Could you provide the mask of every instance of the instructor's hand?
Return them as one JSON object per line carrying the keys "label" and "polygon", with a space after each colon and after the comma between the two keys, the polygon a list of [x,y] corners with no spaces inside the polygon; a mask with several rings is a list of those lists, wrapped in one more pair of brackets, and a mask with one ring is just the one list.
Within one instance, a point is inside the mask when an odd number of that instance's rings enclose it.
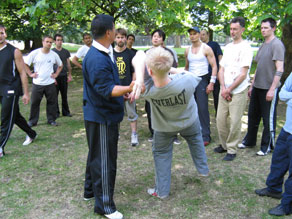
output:
{"label": "instructor's hand", "polygon": [[131,93],[131,101],[135,101],[134,100],[139,98],[141,93],[144,93],[145,89],[144,83],[142,82],[135,81],[134,84],[133,89]]}

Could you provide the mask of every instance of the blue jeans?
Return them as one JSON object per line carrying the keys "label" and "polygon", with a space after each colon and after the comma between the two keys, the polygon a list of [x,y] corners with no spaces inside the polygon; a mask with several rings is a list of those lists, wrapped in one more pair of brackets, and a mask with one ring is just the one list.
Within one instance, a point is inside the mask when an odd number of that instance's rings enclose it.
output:
{"label": "blue jeans", "polygon": [[289,169],[289,175],[285,183],[285,191],[282,198],[281,203],[284,209],[285,213],[292,213],[292,205],[291,207],[292,201],[292,135],[286,131],[282,128],[277,140],[274,152],[273,151],[270,173],[267,179],[266,184],[268,186],[268,190],[272,192],[282,192],[282,188],[284,177]]}
{"label": "blue jeans", "polygon": [[196,167],[198,172],[202,174],[208,174],[209,171],[207,161],[204,144],[201,132],[200,123],[198,118],[193,125],[189,127],[179,131],[175,132],[162,132],[154,131],[154,140],[152,149],[155,165],[155,172],[156,176],[155,181],[156,184],[155,189],[159,196],[168,196],[170,191],[171,177],[171,167],[172,161],[173,141],[175,137],[176,137],[178,133],[187,141],[193,161]]}

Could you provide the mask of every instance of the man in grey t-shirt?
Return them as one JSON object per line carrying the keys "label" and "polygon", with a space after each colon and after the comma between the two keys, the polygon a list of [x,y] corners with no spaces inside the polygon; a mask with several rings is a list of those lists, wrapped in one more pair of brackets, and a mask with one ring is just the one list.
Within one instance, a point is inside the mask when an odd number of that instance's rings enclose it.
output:
{"label": "man in grey t-shirt", "polygon": [[261,150],[257,152],[257,155],[263,156],[270,152],[273,148],[275,144],[276,110],[278,99],[277,95],[278,93],[278,88],[280,84],[280,79],[283,73],[284,65],[284,57],[285,49],[283,44],[274,34],[276,27],[276,21],[270,17],[261,21],[261,33],[265,40],[265,41],[259,49],[255,58],[257,66],[256,72],[248,93],[250,98],[250,103],[248,113],[248,130],[246,135],[241,144],[238,145],[239,148],[252,147],[256,145],[258,127],[262,117],[264,127],[262,135],[261,146]]}
{"label": "man in grey t-shirt", "polygon": [[144,72],[145,68],[143,62],[145,58],[144,52],[138,51],[132,62],[135,68],[136,75],[135,90],[137,90],[137,86],[143,84],[145,76],[145,84],[146,90],[144,94],[145,99],[150,102],[152,117],[152,126],[154,130],[154,136],[152,149],[155,165],[155,188],[148,189],[149,194],[163,199],[169,196],[171,179],[171,169],[173,142],[178,133],[187,141],[193,161],[200,176],[207,176],[209,172],[200,125],[197,106],[193,94],[197,86],[201,79],[190,73],[181,73],[168,76],[173,62],[173,58],[170,52],[160,47],[149,49],[146,55],[146,64],[149,74]]}

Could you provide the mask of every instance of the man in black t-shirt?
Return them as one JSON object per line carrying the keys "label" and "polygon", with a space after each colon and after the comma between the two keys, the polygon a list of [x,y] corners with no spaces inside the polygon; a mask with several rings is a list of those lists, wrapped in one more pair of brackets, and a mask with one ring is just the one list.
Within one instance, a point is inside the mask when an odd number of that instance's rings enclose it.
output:
{"label": "man in black t-shirt", "polygon": [[[219,71],[219,63],[222,58],[223,54],[219,44],[217,42],[213,41],[209,41],[209,32],[206,30],[202,30],[200,34],[200,37],[201,41],[205,43],[212,48],[216,61],[217,67],[217,71]],[[220,90],[220,84],[218,79],[217,79],[214,85],[213,95],[214,101],[214,105],[216,113],[217,114],[218,103],[218,99]],[[208,69],[210,77],[211,77],[212,69],[210,65],[209,65]]]}
{"label": "man in black t-shirt", "polygon": [[[135,76],[134,69],[132,65],[132,60],[135,54],[131,50],[126,47],[126,43],[127,35],[126,30],[121,28],[117,28],[119,29],[116,29],[116,35],[115,39],[116,45],[114,49],[114,55],[118,69],[119,73],[119,77],[121,85],[126,86],[130,85],[133,79],[134,80],[135,80]],[[125,111],[127,114],[129,122],[130,120],[131,132],[132,130],[131,139],[131,144],[132,146],[136,146],[140,143],[138,141],[137,126],[137,122],[138,116],[136,112],[136,104],[134,100],[131,104],[130,102],[127,98],[127,95],[124,96],[125,102]]]}
{"label": "man in black t-shirt", "polygon": [[[56,34],[54,37],[56,47],[52,49],[52,50],[58,54],[63,64],[63,68],[59,75],[56,79],[56,83],[57,97],[60,91],[62,99],[62,115],[65,116],[71,117],[72,116],[70,113],[67,97],[68,83],[72,80],[70,59],[70,52],[62,47],[63,40],[63,36],[60,34]],[[57,102],[57,117],[61,116],[60,115],[59,106]]]}

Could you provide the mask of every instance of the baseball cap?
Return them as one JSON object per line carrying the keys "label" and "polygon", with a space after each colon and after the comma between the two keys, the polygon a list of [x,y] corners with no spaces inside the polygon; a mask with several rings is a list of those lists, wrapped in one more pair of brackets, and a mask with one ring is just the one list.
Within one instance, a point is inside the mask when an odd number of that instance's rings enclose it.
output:
{"label": "baseball cap", "polygon": [[195,32],[200,33],[200,29],[197,27],[192,27],[188,29],[188,33],[189,32],[192,30],[197,31]]}

